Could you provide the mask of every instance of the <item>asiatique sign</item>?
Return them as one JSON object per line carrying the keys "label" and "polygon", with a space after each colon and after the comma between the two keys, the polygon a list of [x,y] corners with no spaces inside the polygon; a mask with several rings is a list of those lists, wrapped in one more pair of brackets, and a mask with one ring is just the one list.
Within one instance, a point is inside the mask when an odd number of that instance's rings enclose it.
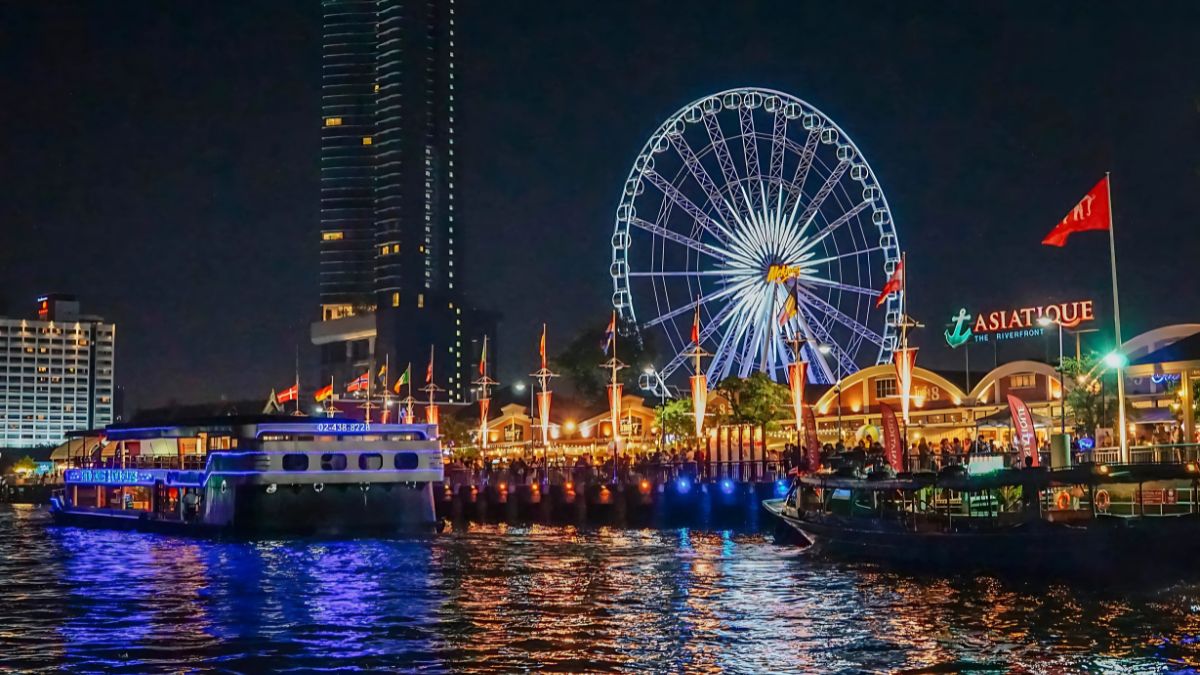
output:
{"label": "asiatique sign", "polygon": [[944,333],[947,344],[955,349],[971,340],[978,342],[1026,338],[1043,335],[1046,329],[1039,325],[1038,320],[1046,316],[1054,325],[1060,324],[1065,329],[1070,329],[1095,319],[1093,300],[1078,300],[1044,305],[994,310],[971,315],[964,307],[951,320],[950,327]]}

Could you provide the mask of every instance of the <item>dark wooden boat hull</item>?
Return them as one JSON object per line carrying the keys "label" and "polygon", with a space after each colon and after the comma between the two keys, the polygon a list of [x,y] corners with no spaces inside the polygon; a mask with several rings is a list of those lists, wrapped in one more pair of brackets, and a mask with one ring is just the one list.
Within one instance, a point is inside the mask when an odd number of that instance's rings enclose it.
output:
{"label": "dark wooden boat hull", "polygon": [[1099,518],[1084,525],[1070,525],[1037,521],[991,531],[915,532],[893,524],[867,519],[811,514],[792,517],[768,508],[782,523],[803,535],[811,544],[812,554],[842,559],[874,562],[907,567],[950,569],[961,572],[976,570],[1012,570],[1028,573],[1118,575],[1166,569],[1192,569],[1200,552],[1200,518],[1193,516],[1135,519]]}

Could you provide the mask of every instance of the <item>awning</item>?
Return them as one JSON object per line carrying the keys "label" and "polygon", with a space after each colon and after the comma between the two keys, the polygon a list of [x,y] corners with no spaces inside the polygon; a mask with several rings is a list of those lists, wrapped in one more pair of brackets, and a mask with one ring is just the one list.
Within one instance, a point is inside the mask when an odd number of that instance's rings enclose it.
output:
{"label": "awning", "polygon": [[1173,411],[1168,408],[1157,408],[1136,409],[1132,412],[1138,417],[1131,422],[1134,424],[1151,424],[1174,423],[1178,422]]}
{"label": "awning", "polygon": [[[979,428],[991,428],[1008,429],[1013,426],[1011,413],[1006,409],[1002,409],[988,416],[975,420],[974,425]],[[1031,413],[1035,424],[1035,428],[1050,428],[1055,426],[1055,421],[1040,415]]]}

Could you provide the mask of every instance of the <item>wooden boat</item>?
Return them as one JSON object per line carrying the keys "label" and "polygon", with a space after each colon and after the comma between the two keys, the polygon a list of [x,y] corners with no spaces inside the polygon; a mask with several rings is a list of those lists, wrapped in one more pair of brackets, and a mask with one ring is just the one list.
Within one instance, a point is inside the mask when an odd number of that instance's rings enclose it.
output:
{"label": "wooden boat", "polygon": [[764,501],[765,508],[778,519],[783,532],[799,532],[815,554],[901,565],[957,569],[1007,569],[1038,573],[1126,573],[1132,568],[1188,567],[1200,549],[1196,464],[1111,466],[1091,465],[1053,471],[1044,469],[1002,470],[974,476],[959,468],[941,473],[864,476],[817,474],[797,478],[784,498]]}

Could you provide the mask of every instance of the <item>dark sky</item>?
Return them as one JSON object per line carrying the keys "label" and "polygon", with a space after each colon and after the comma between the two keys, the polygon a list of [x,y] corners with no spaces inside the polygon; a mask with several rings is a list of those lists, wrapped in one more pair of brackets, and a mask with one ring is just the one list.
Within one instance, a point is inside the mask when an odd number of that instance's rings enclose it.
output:
{"label": "dark sky", "polygon": [[[489,2],[458,2],[461,192],[468,288],[481,303],[504,311],[502,381],[533,369],[534,332],[547,319],[553,345],[607,312],[612,214],[630,163],[662,119],[695,98],[730,87],[756,85],[788,91],[822,109],[850,134],[878,174],[909,257],[911,312],[930,326],[921,340],[927,364],[951,359],[941,344],[941,327],[958,308],[1095,297],[1108,317],[1107,239],[1101,234],[1077,235],[1065,251],[1038,246],[1040,239],[1106,170],[1112,173],[1126,335],[1166,323],[1200,320],[1200,287],[1193,271],[1200,253],[1200,4],[1193,2],[920,2]],[[307,342],[307,323],[315,316],[321,12],[317,2],[27,2],[0,2],[0,229],[0,295],[17,314],[45,289],[76,292],[88,309],[118,321],[118,376],[134,405],[256,396],[290,381],[295,346]]]}

